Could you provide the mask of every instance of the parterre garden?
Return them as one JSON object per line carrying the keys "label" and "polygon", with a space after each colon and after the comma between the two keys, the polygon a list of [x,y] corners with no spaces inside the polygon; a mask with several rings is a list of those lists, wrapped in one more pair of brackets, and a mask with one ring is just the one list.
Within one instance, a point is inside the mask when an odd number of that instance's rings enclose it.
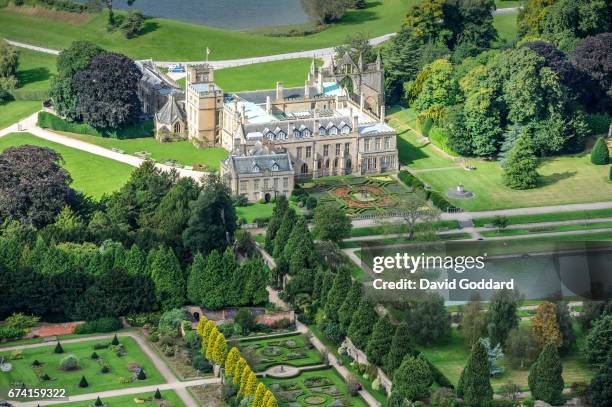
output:
{"label": "parterre garden", "polygon": [[[61,344],[62,352],[57,354],[57,343],[52,343],[47,346],[42,346],[29,349],[0,352],[0,358],[4,357],[6,362],[11,363],[11,370],[7,372],[0,372],[0,389],[20,388],[24,385],[29,388],[65,389],[68,396],[132,387],[137,387],[162,383],[165,381],[153,364],[131,337],[121,337],[119,343],[114,346],[110,340],[101,340]],[[82,386],[82,377],[86,378],[87,386]]]}
{"label": "parterre garden", "polygon": [[240,342],[240,350],[245,353],[250,354],[254,357],[257,362],[254,367],[255,371],[263,371],[269,367],[281,364],[297,367],[320,364],[322,359],[319,354],[307,338],[299,334],[277,338],[254,340],[244,340]]}
{"label": "parterre garden", "polygon": [[320,204],[327,204],[343,208],[349,216],[383,214],[392,213],[401,200],[412,193],[409,189],[401,184],[394,178],[388,175],[378,175],[369,177],[349,176],[318,179],[304,183],[300,186],[308,195],[316,198]]}

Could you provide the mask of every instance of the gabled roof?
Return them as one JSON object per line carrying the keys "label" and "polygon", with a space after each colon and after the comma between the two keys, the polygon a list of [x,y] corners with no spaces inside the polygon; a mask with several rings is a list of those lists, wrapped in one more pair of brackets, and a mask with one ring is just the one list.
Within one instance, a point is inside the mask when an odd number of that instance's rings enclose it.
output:
{"label": "gabled roof", "polygon": [[167,102],[155,115],[157,122],[162,124],[171,125],[177,120],[185,121],[185,113],[183,109],[173,96],[170,96]]}

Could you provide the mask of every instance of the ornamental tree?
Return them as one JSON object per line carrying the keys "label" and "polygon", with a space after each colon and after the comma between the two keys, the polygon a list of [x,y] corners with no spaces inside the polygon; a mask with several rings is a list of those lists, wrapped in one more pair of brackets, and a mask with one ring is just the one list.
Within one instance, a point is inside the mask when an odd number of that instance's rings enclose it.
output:
{"label": "ornamental tree", "polygon": [[561,344],[559,351],[561,355],[565,355],[572,349],[576,342],[576,335],[573,328],[573,319],[570,314],[568,305],[566,301],[560,301],[556,303],[556,320],[561,336]]}
{"label": "ornamental tree", "polygon": [[599,137],[594,145],[590,155],[591,163],[597,165],[605,165],[609,164],[609,150],[606,142],[603,137]]}
{"label": "ornamental tree", "polygon": [[213,354],[214,356],[214,354],[217,337],[220,335],[222,335],[216,326],[215,326],[209,335],[207,339],[207,345],[206,352],[205,356],[208,361],[214,362]]}
{"label": "ornamental tree", "polygon": [[389,374],[393,374],[401,364],[405,356],[411,354],[415,354],[411,338],[411,334],[407,324],[403,323],[398,325],[392,339],[389,351],[384,357],[384,367]]}
{"label": "ornamental tree", "polygon": [[[356,280],[351,283],[351,286],[346,295],[342,304],[338,310],[338,320],[341,332],[345,335],[352,320],[352,317],[355,311],[355,304],[358,304],[359,300],[362,296],[361,285],[359,281]],[[320,282],[319,287],[320,288],[323,278],[322,272],[317,274]]]}
{"label": "ornamental tree", "polygon": [[480,341],[474,347],[465,367],[461,374],[457,390],[457,394],[464,399],[465,404],[475,407],[488,406],[493,397],[493,390],[490,383],[490,372],[487,351]]}
{"label": "ornamental tree", "polygon": [[289,208],[289,203],[287,199],[283,194],[277,198],[276,203],[266,230],[265,243],[265,247],[267,252],[272,253],[274,248],[274,241],[277,233],[282,223],[283,218],[285,213]]}
{"label": "ornamental tree", "polygon": [[391,350],[391,344],[395,328],[391,323],[388,316],[385,315],[378,320],[374,326],[372,334],[368,342],[365,352],[370,363],[382,367],[384,358]]}
{"label": "ornamental tree", "polygon": [[255,391],[253,399],[253,406],[255,407],[259,407],[263,405],[263,401],[267,390],[264,384],[260,382],[259,382]]}
{"label": "ornamental tree", "polygon": [[224,367],[226,374],[231,375],[233,375],[234,370],[238,361],[241,357],[240,351],[236,347],[232,347],[228,353],[225,362]]}
{"label": "ornamental tree", "polygon": [[548,342],[535,363],[531,367],[528,378],[528,384],[533,397],[537,400],[542,400],[550,404],[559,404],[563,402],[562,392],[564,387],[564,381],[562,375],[563,367],[555,344]]}
{"label": "ornamental tree", "polygon": [[610,407],[612,404],[612,356],[608,356],[605,363],[602,364],[592,379],[589,388],[592,407]]}
{"label": "ornamental tree", "polygon": [[351,286],[351,270],[347,267],[341,267],[336,274],[333,285],[327,295],[327,299],[325,303],[325,314],[327,318],[334,322],[339,323],[339,310],[343,304],[344,301]]}
{"label": "ornamental tree", "polygon": [[330,205],[320,205],[315,209],[314,220],[314,228],[313,233],[318,239],[326,241],[332,241],[336,243],[340,242],[345,238],[349,236],[352,227],[352,223],[350,218],[343,209]]}
{"label": "ornamental tree", "polygon": [[501,342],[503,347],[508,334],[510,330],[517,327],[519,322],[517,312],[520,298],[518,292],[507,290],[500,290],[495,293],[491,299],[488,313],[487,314],[487,330],[493,346]]}
{"label": "ornamental tree", "polygon": [[206,316],[202,315],[201,314],[199,321],[198,320],[198,325],[196,331],[197,334],[201,337],[203,336],[205,327],[208,320]]}
{"label": "ornamental tree", "polygon": [[138,95],[138,86],[142,73],[131,59],[123,55],[115,53],[101,53],[93,58],[88,67],[78,72],[74,75],[72,84],[78,96],[77,112],[85,122],[95,127],[115,129],[136,122],[141,114],[141,105]]}
{"label": "ornamental tree", "polygon": [[465,345],[467,349],[471,349],[478,340],[482,337],[486,327],[486,316],[482,311],[480,298],[477,294],[475,297],[472,297],[461,315],[461,330],[465,339]]}
{"label": "ornamental tree", "polygon": [[554,304],[547,301],[543,301],[537,307],[535,316],[532,319],[532,330],[537,341],[539,342],[541,347],[549,343],[551,343],[558,347],[562,344],[561,334],[556,319],[556,308]]}
{"label": "ornamental tree", "polygon": [[536,188],[538,175],[537,171],[538,163],[534,154],[533,145],[530,138],[525,135],[518,138],[508,156],[504,168],[503,179],[505,185],[513,189],[529,189]]}
{"label": "ornamental tree", "polygon": [[214,348],[212,355],[212,359],[215,363],[219,365],[223,365],[227,356],[227,343],[223,333],[219,333],[216,338]]}
{"label": "ornamental tree", "polygon": [[202,349],[205,354],[206,350],[206,349],[208,345],[208,339],[211,333],[214,329],[216,326],[215,322],[211,320],[209,320],[205,324],[201,338],[202,338],[201,343]]}
{"label": "ornamental tree", "polygon": [[78,387],[83,388],[85,388],[89,386],[89,385],[84,375],[83,375],[80,380],[78,386]]}
{"label": "ornamental tree", "polygon": [[400,366],[396,371],[393,377],[393,390],[404,398],[413,401],[427,398],[430,394],[430,387],[433,382],[433,377],[429,365],[422,355],[415,357],[407,355],[402,362]]}
{"label": "ornamental tree", "polygon": [[348,330],[348,335],[352,342],[360,349],[365,349],[367,345],[368,341],[378,317],[371,302],[364,296],[361,299],[354,314]]}
{"label": "ornamental tree", "polygon": [[612,335],[609,333],[612,332],[612,314],[604,314],[602,317],[595,321],[585,340],[584,351],[589,362],[594,365],[598,365],[604,363],[608,355],[612,354]]}
{"label": "ornamental tree", "polygon": [[249,367],[248,366],[244,358],[241,356],[235,365],[232,376],[233,378],[232,382],[236,386],[238,386],[241,382],[242,374],[244,369]]}
{"label": "ornamental tree", "polygon": [[250,397],[254,396],[257,386],[258,382],[255,373],[251,372],[250,373],[247,382],[244,389],[244,395]]}

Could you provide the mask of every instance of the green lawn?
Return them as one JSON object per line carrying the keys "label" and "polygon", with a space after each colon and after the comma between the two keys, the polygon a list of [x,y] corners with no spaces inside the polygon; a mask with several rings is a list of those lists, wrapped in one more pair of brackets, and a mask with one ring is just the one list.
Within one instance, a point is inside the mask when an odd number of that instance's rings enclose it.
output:
{"label": "green lawn", "polygon": [[30,115],[41,109],[41,102],[37,101],[8,101],[10,102],[0,103],[0,129],[5,128]]}
{"label": "green lawn", "polygon": [[522,5],[523,1],[515,0],[496,0],[495,3],[498,9],[501,8],[505,8],[518,7]]}
{"label": "green lawn", "polygon": [[312,347],[308,348],[305,346],[306,340],[300,333],[295,335],[278,338],[254,340],[249,339],[240,341],[239,345],[241,352],[252,352],[256,357],[257,363],[252,367],[258,372],[266,370],[268,367],[281,364],[285,364],[297,367],[321,364],[321,358],[317,350]]}
{"label": "green lawn", "polygon": [[593,229],[605,229],[612,228],[612,222],[594,222],[596,223],[568,225],[548,226],[542,226],[530,228],[512,229],[506,229],[481,232],[481,235],[485,237],[508,236],[555,232],[562,232]]}
{"label": "green lawn", "polygon": [[[525,215],[511,216],[507,217],[508,225],[533,223],[540,222],[550,222],[572,220],[586,220],[590,219],[612,217],[612,209],[600,209],[602,210],[583,211],[579,211],[556,213],[529,215]],[[474,225],[477,227],[482,227],[493,222],[494,217],[486,217],[482,218],[474,219]]]}
{"label": "green lawn", "polygon": [[[271,217],[275,204],[273,203],[254,203],[246,206],[236,207],[236,213],[238,218],[242,218],[248,223],[253,223],[254,219],[261,218],[267,218]],[[302,210],[296,206],[294,202],[290,201],[290,207],[296,210],[297,214],[302,212]]]}
{"label": "green lawn", "polygon": [[[385,225],[365,227],[355,228],[351,229],[350,237],[357,237],[379,235],[399,233],[407,233],[407,226],[404,224],[392,224],[390,225]],[[448,221],[439,221],[434,223],[437,228],[441,228],[456,229],[459,227],[458,221],[454,220],[450,220]]]}
{"label": "green lawn", "polygon": [[120,188],[129,178],[134,167],[103,157],[95,155],[38,138],[28,133],[12,133],[0,139],[0,152],[11,146],[17,146],[27,144],[51,148],[61,154],[64,160],[64,166],[73,179],[72,187],[93,197],[98,198],[105,194],[110,193]]}
{"label": "green lawn", "polygon": [[[461,372],[465,366],[470,353],[466,348],[464,344],[464,340],[460,332],[453,327],[452,336],[446,344],[441,344],[430,347],[422,347],[421,349],[425,356],[437,367],[442,371],[453,384],[457,385]],[[588,366],[577,347],[567,356],[561,359],[564,367],[563,375],[566,387],[568,387],[574,382],[578,382],[582,381],[589,382],[593,374],[593,370]],[[523,370],[513,369],[506,363],[501,364],[505,366],[506,371],[498,377],[491,379],[491,383],[495,391],[511,380],[518,385],[524,390],[528,390],[527,382],[528,370]]]}
{"label": "green lawn", "polygon": [[165,143],[158,142],[154,137],[147,137],[128,139],[119,139],[72,133],[62,133],[63,135],[103,147],[108,149],[115,148],[121,149],[128,154],[133,154],[137,152],[144,151],[151,153],[151,158],[159,162],[163,162],[169,160],[174,160],[182,165],[207,164],[210,170],[215,171],[219,169],[220,161],[226,159],[228,154],[225,149],[217,147],[201,149],[196,148],[188,141],[181,141]]}
{"label": "green lawn", "polygon": [[498,32],[499,38],[511,42],[517,39],[518,35],[517,19],[518,11],[513,13],[501,14],[494,16],[494,26]]}
{"label": "green lawn", "polygon": [[67,48],[73,40],[79,39],[92,41],[107,49],[124,53],[133,58],[152,58],[160,60],[204,60],[203,47],[209,47],[212,51],[210,57],[217,60],[266,55],[334,46],[343,42],[347,35],[362,32],[372,37],[396,31],[400,28],[407,10],[418,0],[386,0],[384,1],[369,1],[369,7],[362,10],[349,10],[340,22],[332,25],[324,31],[304,37],[270,37],[249,33],[216,28],[159,18],[151,18],[146,20],[143,34],[133,39],[125,39],[120,31],[108,32],[106,12],[96,14],[89,20],[77,22],[67,22],[57,18],[52,18],[52,12],[39,13],[35,16],[7,9],[0,10],[0,36],[33,44],[59,49]]}
{"label": "green lawn", "polygon": [[[153,397],[154,392],[150,393],[145,393],[107,398],[101,399],[105,406],[110,407],[132,407],[136,405],[144,407],[156,407],[159,405],[154,401],[149,401],[141,403],[136,403],[135,398],[143,399]],[[161,392],[163,400],[169,401],[173,407],[185,407],[185,405],[181,399],[176,393],[175,391],[166,390]],[[55,404],[56,407],[90,407],[93,403],[93,401],[82,401],[84,402],[79,402]]]}
{"label": "green lawn", "polygon": [[19,64],[17,74],[20,90],[40,90],[49,89],[52,76],[56,74],[56,63],[57,57],[53,55],[24,49],[19,49]]}
{"label": "green lawn", "polygon": [[[123,337],[119,340],[124,346],[127,354],[121,357],[116,355],[111,348],[94,350],[105,361],[110,368],[110,372],[105,374],[100,372],[101,364],[90,357],[94,349],[94,344],[102,341],[91,341],[69,344],[63,344],[64,354],[54,354],[55,343],[45,346],[22,350],[22,358],[10,361],[13,368],[11,372],[0,375],[0,389],[8,389],[16,382],[24,382],[28,388],[65,388],[68,396],[109,390],[143,386],[164,383],[164,379],[133,339],[128,337]],[[133,375],[128,369],[128,363],[136,363],[143,368],[147,376],[145,380],[136,380],[125,383],[120,383],[120,378],[130,379]],[[73,371],[60,371],[59,366],[61,360],[69,355],[75,355],[79,360],[80,369]],[[41,381],[32,366],[34,359],[42,363],[41,374],[47,374],[51,377],[51,381]],[[77,387],[82,376],[86,376],[89,386],[85,388]],[[11,352],[0,352],[0,356],[10,357]]]}

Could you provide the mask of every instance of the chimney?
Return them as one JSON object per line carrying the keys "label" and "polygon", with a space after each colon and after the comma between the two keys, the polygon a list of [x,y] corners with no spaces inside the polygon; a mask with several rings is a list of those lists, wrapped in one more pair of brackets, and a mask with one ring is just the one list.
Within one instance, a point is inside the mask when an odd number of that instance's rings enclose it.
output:
{"label": "chimney", "polygon": [[315,118],[313,126],[313,134],[319,135],[319,120],[316,118]]}
{"label": "chimney", "polygon": [[324,89],[323,84],[323,77],[321,71],[318,72],[317,81],[317,90],[319,93],[323,93]]}
{"label": "chimney", "polygon": [[386,104],[382,103],[380,109],[380,123],[385,123],[385,116],[386,114],[385,109],[385,105]]}
{"label": "chimney", "polygon": [[304,90],[304,96],[306,99],[310,98],[310,88],[308,80],[305,81]]}
{"label": "chimney", "polygon": [[363,112],[364,104],[364,99],[363,92],[361,92],[360,95],[360,112]]}
{"label": "chimney", "polygon": [[283,82],[277,82],[276,87],[276,100],[281,100],[281,102],[284,98],[284,89]]}
{"label": "chimney", "polygon": [[271,100],[271,96],[267,95],[269,96],[266,96],[266,112],[267,114],[271,114],[272,110]]}

